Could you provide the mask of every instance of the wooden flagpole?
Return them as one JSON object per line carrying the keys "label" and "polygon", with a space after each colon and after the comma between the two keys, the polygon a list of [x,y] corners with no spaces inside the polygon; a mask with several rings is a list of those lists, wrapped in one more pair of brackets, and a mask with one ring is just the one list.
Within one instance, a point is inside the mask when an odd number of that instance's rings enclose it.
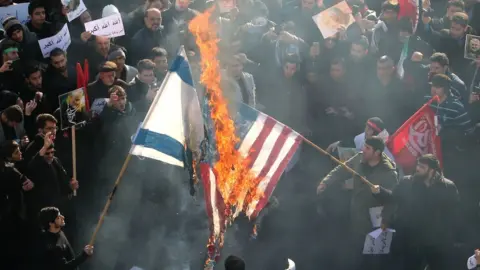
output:
{"label": "wooden flagpole", "polygon": [[[74,124],[71,128],[71,132],[72,150],[72,155],[73,175],[73,179],[77,180],[77,175],[76,156],[76,128]],[[74,190],[73,192],[73,196],[77,196],[77,190]]]}
{"label": "wooden flagpole", "polygon": [[374,184],[372,183],[363,176],[351,168],[349,167],[343,162],[339,160],[327,151],[318,146],[306,138],[302,136],[300,137],[308,144],[323,154],[328,156],[330,158],[335,162],[340,165],[349,172],[356,176],[358,176],[362,182],[366,184],[371,187],[374,187]]}
{"label": "wooden flagpole", "polygon": [[109,195],[106,203],[101,214],[98,222],[94,232],[89,243],[89,245],[94,245],[97,235],[102,225],[103,225],[104,219],[107,213],[119,185],[124,173],[128,165],[132,155],[129,153],[125,160],[123,165],[116,180],[113,188]]}

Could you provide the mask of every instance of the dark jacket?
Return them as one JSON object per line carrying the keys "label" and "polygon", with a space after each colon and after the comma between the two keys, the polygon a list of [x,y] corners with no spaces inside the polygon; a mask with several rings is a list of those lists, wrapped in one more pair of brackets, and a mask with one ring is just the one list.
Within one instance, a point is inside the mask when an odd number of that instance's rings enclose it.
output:
{"label": "dark jacket", "polygon": [[35,266],[35,269],[44,270],[56,269],[61,270],[77,270],[79,265],[83,263],[89,256],[83,252],[76,257],[71,246],[65,235],[61,230],[59,233],[52,233],[47,231],[42,233],[39,240],[38,255],[38,262]]}
{"label": "dark jacket", "polygon": [[18,221],[26,217],[26,208],[22,186],[23,182],[27,180],[26,176],[21,173],[14,167],[13,163],[3,162],[0,166],[0,225],[5,228],[17,225]]}
{"label": "dark jacket", "polygon": [[46,90],[45,94],[52,111],[54,111],[59,107],[59,103],[58,96],[74,90],[77,88],[77,76],[75,68],[69,65],[67,67],[67,77],[64,76],[50,65],[44,74],[44,87]]}
{"label": "dark jacket", "polygon": [[163,29],[159,29],[155,31],[153,31],[145,27],[141,29],[132,37],[129,51],[131,54],[129,59],[135,63],[143,59],[149,58],[151,51],[154,47],[163,47],[165,44]]}
{"label": "dark jacket", "polygon": [[383,222],[397,231],[397,239],[403,244],[410,245],[414,247],[420,245],[449,245],[453,244],[456,228],[457,215],[459,199],[459,195],[455,184],[442,176],[437,176],[432,184],[429,188],[421,181],[417,181],[411,176],[405,176],[393,190],[387,191],[382,189],[380,194],[376,195],[386,203],[385,207],[382,213]]}
{"label": "dark jacket", "polygon": [[[102,98],[109,98],[109,96],[108,92],[110,87],[107,86],[99,79],[89,84],[87,88],[88,89],[88,93],[89,103],[92,104],[95,99]],[[113,85],[116,85],[121,87],[128,92],[129,86],[130,88],[129,84],[122,80],[118,79],[116,79]]]}
{"label": "dark jacket", "polygon": [[[358,176],[353,176],[354,182],[350,211],[350,216],[352,231],[358,236],[364,236],[373,230],[373,226],[370,219],[369,208],[381,206],[384,204],[373,196],[369,186],[363,183]],[[362,159],[363,153],[359,153],[346,162],[346,165],[362,175],[375,185],[380,185],[389,191],[394,188],[398,181],[395,163],[388,158],[384,153],[381,162],[373,168],[367,165],[362,163]],[[343,183],[347,180],[352,177],[352,174],[339,165],[324,178],[321,183],[325,184],[327,188],[333,185]]]}
{"label": "dark jacket", "polygon": [[56,34],[56,29],[55,24],[49,23],[51,22],[46,21],[42,24],[41,29],[38,29],[34,27],[31,21],[26,22],[26,26],[30,32],[35,33],[39,41],[40,40],[49,37],[50,37]]}
{"label": "dark jacket", "polygon": [[69,178],[59,159],[55,157],[51,164],[47,163],[44,158],[37,153],[30,162],[29,165],[28,174],[31,180],[35,185],[32,195],[32,201],[34,205],[33,213],[37,213],[41,208],[49,206],[54,206],[64,210],[69,203],[69,197],[73,192],[69,183]]}

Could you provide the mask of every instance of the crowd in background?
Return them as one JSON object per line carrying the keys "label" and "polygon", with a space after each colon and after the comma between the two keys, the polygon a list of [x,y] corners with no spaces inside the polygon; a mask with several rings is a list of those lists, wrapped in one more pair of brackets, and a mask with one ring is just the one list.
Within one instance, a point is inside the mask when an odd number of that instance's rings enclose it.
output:
{"label": "crowd in background", "polygon": [[[417,251],[415,261],[403,268],[392,263],[391,256],[375,257],[368,267],[358,261],[342,259],[344,253],[361,253],[361,250],[350,250],[350,226],[357,227],[355,216],[369,214],[356,211],[363,205],[364,191],[341,186],[306,208],[319,217],[304,222],[323,222],[317,241],[331,243],[330,247],[318,251],[329,269],[418,269],[425,258],[432,269],[461,269],[474,249],[480,247],[478,228],[480,223],[480,187],[475,171],[479,154],[478,127],[480,123],[480,60],[464,59],[465,35],[480,32],[480,3],[471,0],[431,1],[416,25],[410,17],[399,18],[400,4],[375,0],[348,0],[355,22],[346,28],[340,28],[333,36],[323,37],[312,16],[340,2],[331,0],[238,0],[234,8],[222,13],[219,8],[221,2],[198,0],[148,0],[143,3],[131,0],[83,0],[88,10],[69,23],[66,16],[68,10],[61,1],[31,0],[28,9],[30,20],[24,25],[15,17],[6,17],[2,22],[0,81],[0,225],[3,243],[0,263],[4,269],[75,269],[94,252],[88,244],[78,256],[71,247],[78,245],[78,229],[87,218],[85,207],[79,210],[78,204],[100,209],[131,145],[131,137],[144,117],[181,44],[185,47],[197,83],[200,73],[198,48],[187,24],[200,13],[216,4],[215,18],[218,29],[223,90],[227,99],[243,102],[262,111],[333,152],[337,146],[351,147],[353,138],[364,131],[378,134],[371,124],[392,134],[432,96],[438,96],[441,101],[430,104],[438,117],[443,156],[443,175],[452,181],[455,192],[448,206],[436,189],[430,189],[426,200],[413,202],[428,205],[424,212],[431,215],[414,220],[416,236],[431,232],[436,242],[430,238],[400,241],[403,246],[392,250],[392,257],[406,249]],[[97,115],[84,113],[85,120],[76,133],[78,179],[73,178],[72,165],[71,130],[61,130],[61,123],[67,121],[59,108],[58,97],[77,88],[76,62],[82,63],[88,58],[90,79],[87,89],[90,105],[97,99],[109,98],[102,112]],[[112,39],[85,32],[84,23],[117,13],[121,14],[126,35]],[[47,59],[43,57],[37,40],[55,35],[67,23],[72,42],[67,50],[55,48]],[[296,170],[312,170],[304,165],[309,160],[303,148]],[[318,269],[311,258],[307,263],[295,260],[304,269]],[[316,187],[321,176],[317,174],[303,184],[310,182]],[[388,186],[389,190],[403,180],[397,176]],[[390,172],[395,171],[395,164],[391,159],[385,168]],[[0,0],[1,7],[13,4],[11,0]],[[235,259],[236,269],[246,269]],[[444,264],[433,263],[441,257]],[[199,97],[204,90],[197,86]],[[304,192],[312,192],[311,188],[300,189]],[[321,210],[315,211],[318,202]]]}

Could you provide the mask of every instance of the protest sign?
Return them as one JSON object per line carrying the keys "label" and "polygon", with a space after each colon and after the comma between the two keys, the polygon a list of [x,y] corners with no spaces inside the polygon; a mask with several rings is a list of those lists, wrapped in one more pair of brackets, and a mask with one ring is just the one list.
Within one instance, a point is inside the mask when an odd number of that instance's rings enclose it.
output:
{"label": "protest sign", "polygon": [[79,88],[59,96],[60,114],[61,129],[63,130],[82,122],[86,121],[88,118],[86,111],[85,102],[85,94],[83,88]]}
{"label": "protest sign", "polygon": [[346,28],[356,21],[353,17],[351,9],[345,1],[339,3],[313,16],[312,18],[321,32],[324,38],[328,38],[334,35],[339,32],[339,28]]}
{"label": "protest sign", "polygon": [[469,59],[476,60],[480,55],[480,36],[478,36],[467,34],[466,37],[465,45],[464,50],[464,58]]}
{"label": "protest sign", "polygon": [[368,234],[367,235],[364,244],[363,254],[369,254],[373,255],[384,254],[389,254],[390,250],[391,244],[395,230],[391,229],[386,229],[384,232],[382,229],[378,229]]}
{"label": "protest sign", "polygon": [[65,24],[61,30],[55,35],[47,38],[42,39],[38,41],[40,48],[44,58],[46,58],[50,57],[50,53],[53,49],[58,48],[64,50],[65,52],[71,43],[71,39],[69,31],[67,24]]}
{"label": "protest sign", "polygon": [[113,15],[103,18],[85,23],[85,30],[93,35],[98,36],[102,36],[111,38],[125,35],[124,27],[123,24],[122,19],[120,14],[113,14]]}
{"label": "protest sign", "polygon": [[87,9],[83,1],[81,0],[63,0],[61,1],[63,5],[64,6],[68,8],[67,18],[69,22],[70,22],[79,17],[82,13],[86,11]]}
{"label": "protest sign", "polygon": [[372,227],[374,228],[378,228],[381,227],[382,217],[381,213],[382,215],[383,206],[379,206],[377,207],[373,207],[369,209],[370,218],[372,223]]}
{"label": "protest sign", "polygon": [[[0,22],[3,22],[6,17],[12,16],[16,17],[20,22],[21,24],[25,24],[29,20],[28,7],[29,3],[22,3],[20,4],[16,4],[4,7],[0,7]],[[0,28],[3,28],[2,24],[1,26],[0,24]]]}
{"label": "protest sign", "polygon": [[109,99],[107,98],[99,98],[94,100],[92,105],[90,109],[92,113],[92,116],[99,116],[102,112],[104,108],[109,101]]}

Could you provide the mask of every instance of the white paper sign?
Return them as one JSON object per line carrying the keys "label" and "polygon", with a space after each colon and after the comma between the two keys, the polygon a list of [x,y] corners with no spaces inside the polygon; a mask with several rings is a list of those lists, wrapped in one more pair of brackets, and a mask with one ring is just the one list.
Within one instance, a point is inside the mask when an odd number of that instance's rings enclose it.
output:
{"label": "white paper sign", "polygon": [[370,254],[374,255],[383,254],[389,254],[394,231],[396,230],[390,229],[386,229],[384,232],[382,229],[378,229],[368,234],[367,234],[364,245],[363,254]]}
{"label": "white paper sign", "polygon": [[374,207],[369,209],[370,218],[372,223],[373,228],[378,228],[381,226],[382,218],[381,213],[382,215],[383,206],[377,206],[379,207]]}
{"label": "white paper sign", "polygon": [[475,269],[477,266],[477,262],[475,256],[476,255],[472,255],[467,261],[467,268],[470,270]]}
{"label": "white paper sign", "polygon": [[109,99],[107,98],[99,98],[94,100],[92,105],[91,105],[90,109],[95,117],[101,114],[106,104],[108,103]]}
{"label": "white paper sign", "polygon": [[58,48],[64,50],[65,52],[71,43],[71,39],[67,24],[65,24],[61,30],[55,35],[50,37],[39,40],[38,42],[44,58],[48,58],[50,55],[50,53],[53,49]]}
{"label": "white paper sign", "polygon": [[123,24],[122,19],[120,14],[114,14],[107,17],[92,21],[85,23],[85,27],[86,31],[91,33],[93,35],[98,36],[102,36],[111,38],[125,35],[124,27]]}
{"label": "white paper sign", "polygon": [[67,14],[67,18],[69,22],[70,22],[79,17],[82,13],[86,11],[87,9],[83,1],[81,0],[73,0],[65,1],[67,0],[62,0],[63,5],[68,7],[69,8],[69,12]]}
{"label": "white paper sign", "polygon": [[[15,16],[20,22],[21,24],[25,24],[29,20],[28,7],[29,3],[24,3],[20,4],[17,4],[4,7],[0,7],[0,23],[7,17],[11,16]],[[0,28],[4,29],[3,28],[3,26],[0,24]]]}

